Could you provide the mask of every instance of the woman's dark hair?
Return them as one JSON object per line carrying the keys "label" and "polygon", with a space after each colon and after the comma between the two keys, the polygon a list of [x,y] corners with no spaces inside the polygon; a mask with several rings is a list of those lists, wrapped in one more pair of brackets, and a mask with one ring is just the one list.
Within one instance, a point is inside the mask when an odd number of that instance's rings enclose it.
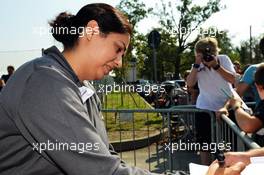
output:
{"label": "woman's dark hair", "polygon": [[62,12],[56,17],[57,18],[49,23],[52,28],[51,30],[53,37],[64,45],[64,48],[69,49],[75,46],[78,40],[80,34],[79,29],[84,29],[89,21],[94,20],[98,23],[100,33],[108,35],[110,32],[123,34],[127,33],[131,35],[132,31],[132,27],[128,20],[123,13],[111,6],[107,4],[101,3],[95,3],[93,4],[89,4],[81,8],[75,16],[66,12]]}

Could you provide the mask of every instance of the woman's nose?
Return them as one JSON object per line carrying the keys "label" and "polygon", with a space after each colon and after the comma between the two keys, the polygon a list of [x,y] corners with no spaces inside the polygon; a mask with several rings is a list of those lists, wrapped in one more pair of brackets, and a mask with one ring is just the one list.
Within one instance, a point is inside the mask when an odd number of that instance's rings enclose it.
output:
{"label": "woman's nose", "polygon": [[121,56],[119,57],[114,61],[116,66],[116,68],[121,68],[122,66],[122,57]]}

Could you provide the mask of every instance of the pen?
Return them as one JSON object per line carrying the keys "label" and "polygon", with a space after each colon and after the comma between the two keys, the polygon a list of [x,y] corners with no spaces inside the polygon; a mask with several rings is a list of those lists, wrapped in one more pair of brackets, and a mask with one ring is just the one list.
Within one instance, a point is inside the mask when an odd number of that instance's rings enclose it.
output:
{"label": "pen", "polygon": [[223,150],[221,150],[217,149],[215,154],[216,158],[218,161],[219,167],[222,168],[225,166],[225,158]]}

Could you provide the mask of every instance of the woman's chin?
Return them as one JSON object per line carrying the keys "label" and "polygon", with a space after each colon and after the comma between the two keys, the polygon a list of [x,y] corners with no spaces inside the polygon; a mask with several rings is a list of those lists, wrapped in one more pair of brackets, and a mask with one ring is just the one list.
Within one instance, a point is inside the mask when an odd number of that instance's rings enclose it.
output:
{"label": "woman's chin", "polygon": [[104,76],[109,75],[107,74],[103,74],[105,73],[101,74],[98,74],[95,78],[95,80],[100,80],[104,78]]}

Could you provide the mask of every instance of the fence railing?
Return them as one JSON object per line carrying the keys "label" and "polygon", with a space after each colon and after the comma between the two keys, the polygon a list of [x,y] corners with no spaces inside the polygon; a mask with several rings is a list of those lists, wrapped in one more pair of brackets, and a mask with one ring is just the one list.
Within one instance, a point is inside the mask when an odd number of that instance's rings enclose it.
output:
{"label": "fence railing", "polygon": [[229,118],[225,115],[222,115],[221,118],[223,121],[218,125],[217,126],[216,130],[218,137],[217,135],[218,142],[221,142],[222,140],[232,143],[232,151],[244,151],[248,149],[253,149],[260,148],[260,146],[252,140],[252,138],[244,132]]}
{"label": "fence railing", "polygon": [[129,163],[130,165],[148,169],[153,172],[159,173],[181,171],[188,171],[188,163],[192,162],[199,163],[199,157],[197,154],[198,151],[185,145],[196,144],[196,138],[195,115],[201,112],[207,112],[211,117],[211,139],[212,143],[218,144],[223,142],[230,143],[232,150],[241,151],[260,147],[250,138],[250,137],[243,132],[227,117],[223,115],[221,116],[222,120],[218,122],[212,112],[194,108],[194,106],[181,106],[169,109],[137,109],[133,110],[119,109],[110,109],[102,110],[104,115],[107,129],[110,140],[114,147],[119,153],[122,159]]}

